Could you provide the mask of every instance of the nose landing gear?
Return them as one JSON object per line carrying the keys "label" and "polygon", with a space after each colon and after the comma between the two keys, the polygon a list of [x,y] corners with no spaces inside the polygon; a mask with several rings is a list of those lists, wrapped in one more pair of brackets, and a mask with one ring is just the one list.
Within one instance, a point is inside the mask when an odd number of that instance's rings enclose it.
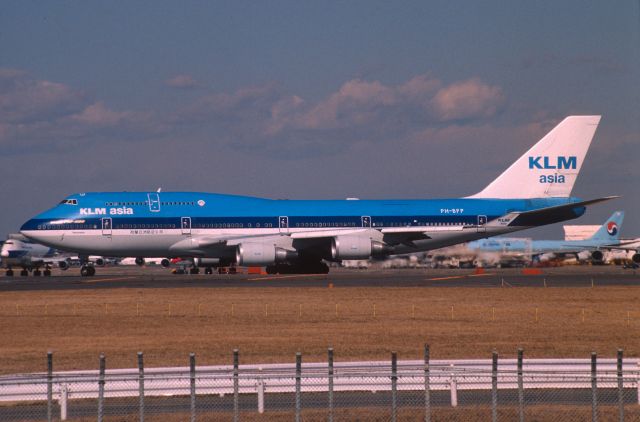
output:
{"label": "nose landing gear", "polygon": [[94,276],[96,271],[94,267],[91,265],[83,265],[81,268],[80,272],[81,276],[85,277],[90,276]]}

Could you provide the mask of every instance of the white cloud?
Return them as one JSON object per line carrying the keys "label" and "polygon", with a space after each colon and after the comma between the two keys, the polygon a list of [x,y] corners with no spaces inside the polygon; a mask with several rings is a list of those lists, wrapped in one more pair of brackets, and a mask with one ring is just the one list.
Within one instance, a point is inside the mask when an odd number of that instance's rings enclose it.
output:
{"label": "white cloud", "polygon": [[68,146],[70,142],[90,142],[100,139],[110,138],[123,139],[139,138],[165,129],[162,119],[155,119],[152,112],[117,111],[109,108],[102,102],[91,99],[86,93],[61,83],[36,79],[25,72],[13,69],[0,69],[0,141],[6,153],[19,152],[27,152],[31,148],[52,148]]}
{"label": "white cloud", "polygon": [[165,80],[165,85],[173,88],[184,89],[189,89],[197,87],[198,85],[197,81],[190,75],[186,74],[179,74]]}
{"label": "white cloud", "polygon": [[504,103],[504,96],[500,88],[494,86],[490,86],[477,79],[473,79],[460,82],[441,88],[436,94],[432,100],[433,109],[435,114],[440,121],[446,121],[470,119],[474,119],[493,116]]}
{"label": "white cloud", "polygon": [[[65,147],[71,142],[94,142],[98,140],[131,141],[146,139],[150,136],[176,135],[176,139],[198,139],[208,144],[227,145],[232,148],[282,156],[308,156],[318,154],[334,154],[357,145],[410,142],[419,133],[452,125],[478,125],[497,114],[505,100],[501,89],[476,79],[446,84],[428,74],[418,75],[397,85],[359,79],[347,80],[338,90],[317,101],[307,101],[297,95],[286,92],[278,83],[243,87],[231,93],[211,93],[199,96],[186,105],[168,113],[155,111],[151,105],[146,110],[138,111],[114,109],[82,92],[64,84],[34,78],[23,72],[11,69],[0,69],[0,110],[4,111],[0,117],[0,142],[19,151],[27,150],[36,144]],[[169,80],[174,86],[185,87],[195,81],[187,75],[179,75]]]}

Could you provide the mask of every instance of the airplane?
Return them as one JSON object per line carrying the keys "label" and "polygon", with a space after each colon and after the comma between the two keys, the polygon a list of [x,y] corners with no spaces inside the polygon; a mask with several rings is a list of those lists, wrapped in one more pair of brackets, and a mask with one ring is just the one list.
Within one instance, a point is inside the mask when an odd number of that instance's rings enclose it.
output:
{"label": "airplane", "polygon": [[[534,261],[544,262],[569,255],[575,256],[578,261],[590,260],[595,263],[602,263],[604,259],[604,252],[623,247],[620,241],[620,234],[624,217],[624,211],[615,211],[591,237],[583,240],[536,240],[512,238],[495,238],[478,240],[468,243],[466,249],[477,256],[494,253],[508,256],[518,254],[531,256]],[[636,259],[640,259],[639,255]]]}
{"label": "airplane", "polygon": [[[14,275],[14,268],[21,268],[20,276],[28,276],[31,271],[33,276],[51,276],[51,268],[56,265],[62,270],[66,270],[76,261],[78,261],[78,257],[67,253],[63,253],[51,247],[36,243],[20,234],[9,234],[7,239],[0,249],[0,257],[2,261],[2,267],[6,268],[5,275],[9,277]],[[87,261],[97,266],[104,266],[105,262],[104,258],[97,256],[88,256]]]}
{"label": "airplane", "polygon": [[[463,198],[451,199],[333,200],[279,200],[212,193],[186,192],[100,192],[72,194],[52,208],[28,220],[21,228],[21,234],[44,244],[83,255],[96,254],[127,257],[193,257],[192,273],[197,274],[200,269],[235,264],[241,266],[266,266],[267,273],[327,273],[330,269],[322,260],[339,261],[418,252],[577,218],[584,214],[587,206],[615,198],[611,196],[588,200],[571,197],[571,192],[600,120],[600,116],[568,116],[480,192]],[[93,266],[86,264],[81,267],[81,275],[88,276],[95,274]]]}
{"label": "airplane", "polygon": [[[11,234],[3,244],[0,250],[0,257],[2,260],[2,265],[6,270],[6,276],[14,276],[13,267],[21,268],[21,275],[25,276],[32,272],[34,276],[39,276],[43,274],[46,276],[51,276],[51,266],[58,262],[58,252],[53,248],[35,243],[21,235]],[[39,270],[44,267],[44,271]]]}

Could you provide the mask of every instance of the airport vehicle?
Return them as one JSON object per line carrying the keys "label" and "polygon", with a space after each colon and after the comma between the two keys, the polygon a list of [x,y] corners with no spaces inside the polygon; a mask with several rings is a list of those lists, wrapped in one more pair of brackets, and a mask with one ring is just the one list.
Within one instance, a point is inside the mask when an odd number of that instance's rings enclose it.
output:
{"label": "airport vehicle", "polygon": [[160,265],[165,268],[170,267],[174,261],[167,258],[152,257],[150,258],[143,258],[139,257],[135,258],[128,257],[130,258],[125,258],[119,261],[119,265],[135,265],[142,266],[151,264],[152,265]]}
{"label": "airport vehicle", "polygon": [[570,255],[575,257],[578,261],[585,261],[589,260],[594,263],[602,263],[604,259],[604,252],[621,247],[620,234],[624,217],[624,211],[616,211],[610,217],[591,237],[583,240],[536,240],[512,238],[502,238],[498,237],[473,241],[466,246],[468,250],[478,256],[496,254],[505,257],[516,255],[529,255],[533,261],[544,262],[558,258],[562,258]]}
{"label": "airport vehicle", "polygon": [[[569,116],[561,122],[484,189],[472,196],[457,199],[369,200],[278,200],[210,193],[186,192],[104,192],[72,194],[54,207],[28,220],[20,230],[25,236],[50,246],[83,254],[144,257],[194,257],[193,273],[200,267],[210,268],[234,263],[241,266],[267,266],[267,273],[327,273],[329,268],[322,260],[339,261],[418,252],[576,218],[582,215],[588,206],[614,197],[606,197],[583,201],[570,195],[601,116]],[[83,267],[83,275],[96,273]]]}

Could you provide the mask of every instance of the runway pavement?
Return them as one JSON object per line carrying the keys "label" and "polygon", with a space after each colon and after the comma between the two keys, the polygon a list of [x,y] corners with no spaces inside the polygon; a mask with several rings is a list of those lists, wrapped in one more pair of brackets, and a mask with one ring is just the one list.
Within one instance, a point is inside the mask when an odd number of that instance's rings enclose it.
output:
{"label": "runway pavement", "polygon": [[482,274],[470,269],[438,269],[354,270],[334,268],[327,275],[271,275],[249,274],[180,275],[172,274],[170,270],[159,267],[132,267],[116,266],[97,268],[97,274],[92,277],[80,277],[78,267],[63,271],[55,269],[52,277],[28,277],[0,275],[0,291],[32,291],[122,288],[178,288],[279,287],[326,287],[331,283],[335,287],[464,287],[475,288],[498,287],[547,287],[552,288],[575,287],[640,286],[640,271],[625,269],[614,266],[583,266],[543,268],[540,274],[523,274],[522,269],[486,269]]}

